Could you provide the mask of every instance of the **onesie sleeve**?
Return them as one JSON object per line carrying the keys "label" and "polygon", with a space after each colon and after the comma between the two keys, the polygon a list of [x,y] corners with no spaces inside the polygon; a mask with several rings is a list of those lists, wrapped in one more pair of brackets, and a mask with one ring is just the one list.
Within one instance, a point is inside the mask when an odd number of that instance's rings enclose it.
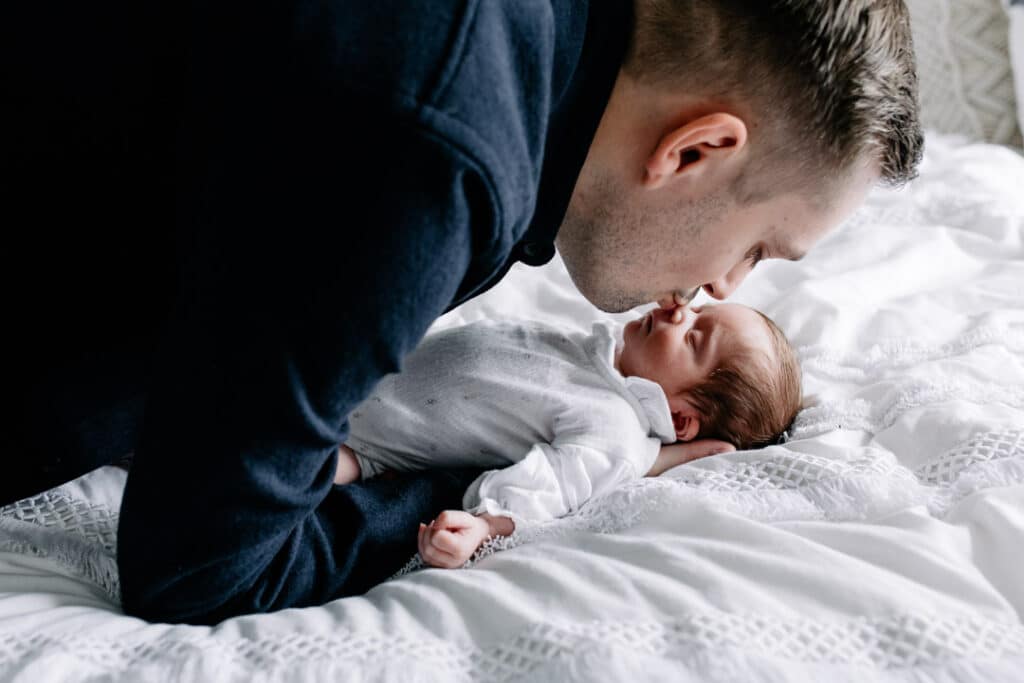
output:
{"label": "onesie sleeve", "polygon": [[506,468],[485,472],[470,485],[463,499],[464,508],[471,513],[511,517],[519,528],[557,518],[576,511],[590,499],[607,492],[624,483],[643,476],[656,456],[661,444],[657,439],[647,438],[631,447],[623,445],[604,448],[572,442],[541,443],[534,445],[522,460]]}

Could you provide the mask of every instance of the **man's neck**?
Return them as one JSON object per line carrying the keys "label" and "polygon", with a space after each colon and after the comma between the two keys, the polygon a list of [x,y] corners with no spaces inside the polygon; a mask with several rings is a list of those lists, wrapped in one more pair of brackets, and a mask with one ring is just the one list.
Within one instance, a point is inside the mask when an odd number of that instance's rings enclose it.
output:
{"label": "man's neck", "polygon": [[601,118],[607,105],[627,48],[632,30],[633,16],[632,0],[551,0],[556,36],[555,68],[552,77],[552,114],[548,129],[539,189],[533,218],[522,240],[538,246],[535,257],[527,256],[521,260],[531,265],[545,264],[554,254],[554,239],[565,215],[576,182]]}

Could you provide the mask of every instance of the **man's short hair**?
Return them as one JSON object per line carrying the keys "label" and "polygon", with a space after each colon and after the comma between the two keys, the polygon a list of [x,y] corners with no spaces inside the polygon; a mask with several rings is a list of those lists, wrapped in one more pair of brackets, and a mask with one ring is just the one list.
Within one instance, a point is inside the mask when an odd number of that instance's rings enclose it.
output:
{"label": "man's short hair", "polygon": [[757,118],[757,129],[750,132],[755,164],[745,181],[748,186],[772,178],[772,187],[747,187],[747,195],[798,189],[810,176],[839,181],[864,157],[877,159],[883,181],[896,186],[914,178],[924,145],[918,115],[918,90],[908,9],[902,0],[636,0],[636,26],[624,69],[640,81],[683,88],[716,101],[742,102]]}

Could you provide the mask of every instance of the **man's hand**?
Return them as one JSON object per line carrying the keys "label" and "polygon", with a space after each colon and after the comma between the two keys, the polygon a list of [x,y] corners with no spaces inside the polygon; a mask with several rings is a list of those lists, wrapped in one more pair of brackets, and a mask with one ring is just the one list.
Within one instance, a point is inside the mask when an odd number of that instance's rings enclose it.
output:
{"label": "man's hand", "polygon": [[662,447],[655,462],[646,476],[658,476],[669,469],[677,466],[703,457],[735,451],[735,447],[730,443],[718,440],[707,439],[688,442],[680,442]]}
{"label": "man's hand", "polygon": [[419,553],[424,562],[432,567],[453,568],[462,566],[490,534],[490,526],[487,520],[463,511],[449,510],[443,512],[428,525],[420,524],[418,542]]}

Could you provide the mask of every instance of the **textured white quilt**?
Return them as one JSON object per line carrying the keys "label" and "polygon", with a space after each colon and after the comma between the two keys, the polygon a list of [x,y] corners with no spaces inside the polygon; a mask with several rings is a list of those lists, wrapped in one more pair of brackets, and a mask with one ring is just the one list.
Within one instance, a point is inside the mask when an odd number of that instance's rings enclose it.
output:
{"label": "textured white quilt", "polygon": [[[566,681],[1022,681],[1024,671],[1024,159],[1003,147],[958,144],[932,136],[920,180],[903,191],[878,190],[852,220],[799,264],[765,264],[733,298],[773,315],[801,350],[808,403],[786,445],[710,458],[620,489],[568,517],[485,550],[470,569],[411,571],[366,594],[319,607],[234,619],[213,628],[153,625],[119,615],[113,554],[122,471],[110,468],[0,511],[0,680],[111,680]],[[438,321],[439,327],[492,316],[531,318],[585,330],[602,315],[575,294],[560,262],[541,269],[516,268],[500,287]],[[187,499],[177,512],[188,519]]]}

